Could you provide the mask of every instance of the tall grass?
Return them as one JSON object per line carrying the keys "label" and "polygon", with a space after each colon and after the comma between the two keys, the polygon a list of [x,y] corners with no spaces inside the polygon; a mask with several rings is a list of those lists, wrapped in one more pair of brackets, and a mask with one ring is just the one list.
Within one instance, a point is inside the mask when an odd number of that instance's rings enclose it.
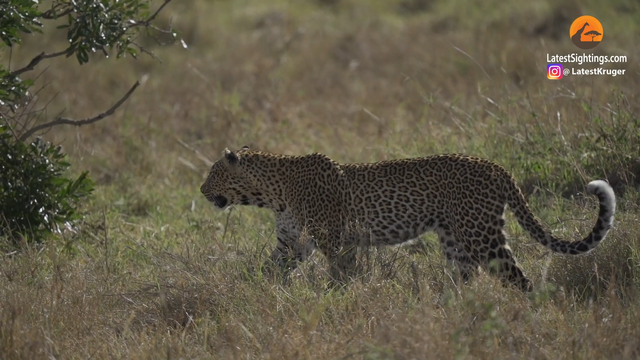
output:
{"label": "tall grass", "polygon": [[[81,67],[63,59],[53,60],[39,78],[41,103],[53,99],[48,113],[81,118],[105,109],[139,78],[143,84],[117,114],[90,127],[53,129],[46,138],[62,144],[77,172],[87,169],[98,184],[95,197],[81,208],[86,217],[76,233],[66,233],[42,247],[2,255],[0,262],[0,359],[91,358],[155,359],[160,358],[388,359],[431,358],[636,358],[640,356],[638,182],[638,87],[637,4],[626,2],[505,2],[472,5],[461,1],[222,1],[186,0],[170,4],[163,19],[181,30],[188,47],[160,47],[148,38],[145,43],[161,60],[118,61],[99,59]],[[272,213],[245,207],[218,214],[198,192],[210,164],[225,147],[238,148],[244,145],[289,155],[320,151],[340,162],[362,162],[457,151],[487,157],[509,168],[521,184],[535,213],[559,236],[574,241],[590,231],[597,213],[597,199],[584,196],[584,185],[595,178],[608,179],[618,194],[618,213],[609,238],[590,255],[572,258],[551,254],[530,239],[508,214],[508,239],[520,263],[537,288],[530,296],[502,286],[496,278],[483,273],[469,285],[456,284],[432,234],[411,246],[361,250],[361,276],[342,290],[328,290],[326,260],[318,253],[296,271],[287,285],[265,278],[256,270],[275,245]],[[575,17],[584,14],[596,16],[605,26],[606,38],[593,52],[608,55],[628,55],[629,63],[605,65],[628,69],[622,77],[567,77],[557,82],[545,79],[546,54],[575,52],[566,31]],[[61,39],[33,40],[11,55],[12,64],[23,63]]]}

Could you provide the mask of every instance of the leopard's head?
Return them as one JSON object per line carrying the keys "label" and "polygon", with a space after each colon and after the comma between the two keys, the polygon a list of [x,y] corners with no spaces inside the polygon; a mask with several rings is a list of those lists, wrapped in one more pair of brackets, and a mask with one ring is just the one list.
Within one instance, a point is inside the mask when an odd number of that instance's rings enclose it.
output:
{"label": "leopard's head", "polygon": [[207,178],[200,188],[201,193],[205,196],[207,200],[213,203],[217,209],[222,210],[230,206],[238,204],[247,204],[250,193],[250,182],[244,175],[241,166],[241,157],[243,151],[248,150],[248,146],[244,146],[241,150],[235,152],[228,149],[225,149],[222,157],[212,165]]}

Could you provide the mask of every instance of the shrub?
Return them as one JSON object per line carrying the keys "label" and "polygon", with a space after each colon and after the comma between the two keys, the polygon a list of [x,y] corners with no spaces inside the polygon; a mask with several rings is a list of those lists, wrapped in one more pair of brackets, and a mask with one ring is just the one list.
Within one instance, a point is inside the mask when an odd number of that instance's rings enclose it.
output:
{"label": "shrub", "polygon": [[61,18],[67,20],[65,24],[46,28],[51,31],[66,31],[67,46],[55,52],[42,52],[31,59],[27,64],[14,70],[6,68],[0,63],[0,184],[0,237],[8,239],[11,245],[18,245],[22,240],[41,242],[46,235],[72,225],[79,217],[77,210],[78,202],[92,192],[93,184],[85,171],[76,178],[68,178],[66,173],[70,166],[59,146],[55,146],[39,138],[29,140],[40,131],[59,125],[87,125],[110,116],[137,88],[138,82],[117,102],[104,112],[94,117],[80,120],[67,119],[60,116],[48,122],[36,123],[44,109],[34,110],[35,105],[28,91],[34,81],[22,78],[45,60],[62,56],[75,57],[79,64],[89,62],[91,53],[102,54],[107,57],[112,53],[117,58],[128,56],[135,58],[139,52],[149,53],[136,42],[139,37],[152,31],[170,34],[174,39],[178,34],[172,30],[164,31],[152,25],[157,15],[172,0],[166,0],[153,12],[149,11],[149,0],[55,0],[43,3],[27,0],[0,0],[0,52],[21,45],[21,35],[41,33],[46,22],[51,23]]}
{"label": "shrub", "polygon": [[64,226],[70,226],[79,216],[76,210],[79,201],[90,194],[93,189],[93,183],[88,177],[88,172],[84,172],[75,179],[65,178],[65,172],[70,166],[61,150],[61,147],[46,143],[39,137],[28,144],[17,140],[5,126],[0,125],[0,171],[3,175],[0,179],[0,215],[0,236],[7,237],[13,245],[18,245],[21,239],[32,239],[39,242],[45,234],[59,231]]}

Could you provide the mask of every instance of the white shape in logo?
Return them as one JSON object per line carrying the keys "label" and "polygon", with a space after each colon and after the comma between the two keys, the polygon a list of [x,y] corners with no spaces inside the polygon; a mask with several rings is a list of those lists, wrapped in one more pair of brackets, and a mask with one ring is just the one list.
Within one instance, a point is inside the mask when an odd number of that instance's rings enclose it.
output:
{"label": "white shape in logo", "polygon": [[564,76],[568,76],[570,74],[570,70],[568,69],[564,69],[563,72]]}

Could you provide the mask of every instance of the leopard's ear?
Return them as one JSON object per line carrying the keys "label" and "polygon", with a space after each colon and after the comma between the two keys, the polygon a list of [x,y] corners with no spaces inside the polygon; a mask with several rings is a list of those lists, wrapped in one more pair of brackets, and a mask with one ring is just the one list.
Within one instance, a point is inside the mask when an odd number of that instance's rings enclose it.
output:
{"label": "leopard's ear", "polygon": [[236,153],[232,151],[231,151],[227,148],[225,148],[224,153],[225,159],[227,160],[230,165],[234,165],[238,163],[238,158]]}
{"label": "leopard's ear", "polygon": [[249,146],[248,145],[244,145],[241,149],[242,150],[249,150]]}

